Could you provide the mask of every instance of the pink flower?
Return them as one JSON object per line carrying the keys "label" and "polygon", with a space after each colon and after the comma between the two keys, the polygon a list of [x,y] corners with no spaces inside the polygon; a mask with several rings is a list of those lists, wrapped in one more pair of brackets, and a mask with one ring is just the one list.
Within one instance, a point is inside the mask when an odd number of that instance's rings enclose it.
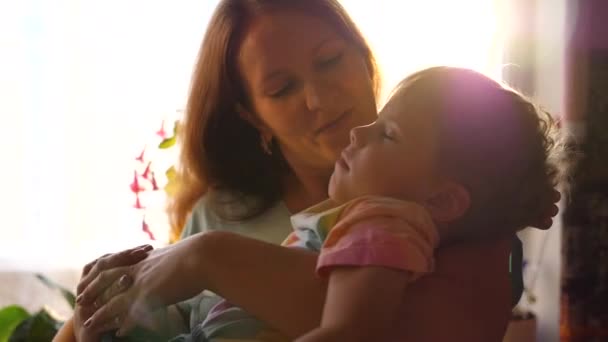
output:
{"label": "pink flower", "polygon": [[148,225],[144,217],[142,220],[142,231],[147,234],[150,239],[152,240],[156,240],[154,235],[151,230],[150,230]]}
{"label": "pink flower", "polygon": [[159,190],[155,176],[155,175],[152,171],[151,175],[152,175],[150,180],[152,185],[152,191],[156,191]]}
{"label": "pink flower", "polygon": [[145,179],[149,179],[150,174],[150,170],[151,162],[148,162],[148,163],[141,177]]}
{"label": "pink flower", "polygon": [[144,147],[141,152],[139,156],[135,158],[137,159],[136,160],[142,163],[144,162],[144,159],[145,147]]}
{"label": "pink flower", "polygon": [[164,127],[165,126],[165,122],[166,121],[162,120],[160,129],[155,133],[162,139],[166,139],[167,137],[167,133]]}
{"label": "pink flower", "polygon": [[136,203],[134,204],[134,208],[137,209],[144,209],[146,208],[142,205],[138,194],[136,194]]}
{"label": "pink flower", "polygon": [[137,194],[140,192],[145,190],[145,188],[144,187],[140,185],[138,177],[137,171],[134,171],[134,176],[133,181],[130,185],[131,191]]}

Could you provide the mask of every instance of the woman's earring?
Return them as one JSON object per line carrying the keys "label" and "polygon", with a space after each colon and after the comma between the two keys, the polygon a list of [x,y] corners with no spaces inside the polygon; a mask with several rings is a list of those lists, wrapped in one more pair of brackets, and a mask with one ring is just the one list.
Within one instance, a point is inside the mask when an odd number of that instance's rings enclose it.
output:
{"label": "woman's earring", "polygon": [[260,143],[261,147],[265,154],[270,155],[268,156],[272,155],[272,151],[270,147],[272,141],[272,137],[271,135],[268,139],[265,135],[261,134],[260,137]]}

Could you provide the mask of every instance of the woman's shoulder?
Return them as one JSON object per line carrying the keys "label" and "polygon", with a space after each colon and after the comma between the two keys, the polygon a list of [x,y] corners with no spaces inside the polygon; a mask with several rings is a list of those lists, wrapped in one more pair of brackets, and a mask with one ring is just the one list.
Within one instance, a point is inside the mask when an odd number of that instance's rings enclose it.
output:
{"label": "woman's shoulder", "polygon": [[[238,220],[232,220],[224,218],[215,211],[208,195],[204,195],[196,202],[191,215],[181,236],[186,237],[198,233],[214,230],[226,230],[262,240],[275,243],[280,243],[291,231],[290,214],[282,201],[279,201],[269,208],[260,214],[246,219]],[[234,202],[229,206],[223,208],[230,210],[240,210],[244,203]]]}

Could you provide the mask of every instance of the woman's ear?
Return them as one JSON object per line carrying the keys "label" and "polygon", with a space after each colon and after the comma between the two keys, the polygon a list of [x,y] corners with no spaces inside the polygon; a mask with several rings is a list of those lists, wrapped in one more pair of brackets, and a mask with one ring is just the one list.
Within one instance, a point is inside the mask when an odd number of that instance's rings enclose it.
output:
{"label": "woman's ear", "polygon": [[247,109],[242,105],[241,104],[237,104],[235,109],[240,117],[247,122],[260,131],[261,131],[262,127],[262,123],[256,115]]}
{"label": "woman's ear", "polygon": [[466,213],[470,206],[470,193],[464,186],[455,182],[449,181],[444,183],[440,189],[425,201],[425,206],[435,220],[439,222],[445,223],[453,221],[461,217]]}
{"label": "woman's ear", "polygon": [[261,136],[268,137],[272,137],[272,135],[262,121],[258,117],[258,116],[253,113],[240,104],[236,104],[236,110],[239,116],[244,120],[250,124],[260,132]]}
{"label": "woman's ear", "polygon": [[272,145],[273,135],[266,125],[264,125],[257,115],[248,110],[240,104],[236,104],[236,111],[243,121],[244,120],[254,127],[258,131],[260,138],[260,146],[263,152],[268,155],[272,155]]}

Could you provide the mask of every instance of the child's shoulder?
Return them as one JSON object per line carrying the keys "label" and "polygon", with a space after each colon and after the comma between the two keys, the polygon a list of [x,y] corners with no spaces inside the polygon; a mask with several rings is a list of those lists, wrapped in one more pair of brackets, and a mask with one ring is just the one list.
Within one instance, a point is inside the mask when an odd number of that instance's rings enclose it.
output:
{"label": "child's shoulder", "polygon": [[397,216],[416,214],[428,216],[427,210],[421,205],[415,202],[386,196],[377,196],[367,195],[356,198],[350,201],[343,206],[343,212],[353,212]]}
{"label": "child's shoulder", "polygon": [[434,223],[428,211],[421,205],[415,202],[391,197],[379,196],[362,196],[345,204],[341,212],[340,220],[343,221],[355,222],[377,218],[388,219],[394,219],[407,222],[412,225],[434,227]]}

